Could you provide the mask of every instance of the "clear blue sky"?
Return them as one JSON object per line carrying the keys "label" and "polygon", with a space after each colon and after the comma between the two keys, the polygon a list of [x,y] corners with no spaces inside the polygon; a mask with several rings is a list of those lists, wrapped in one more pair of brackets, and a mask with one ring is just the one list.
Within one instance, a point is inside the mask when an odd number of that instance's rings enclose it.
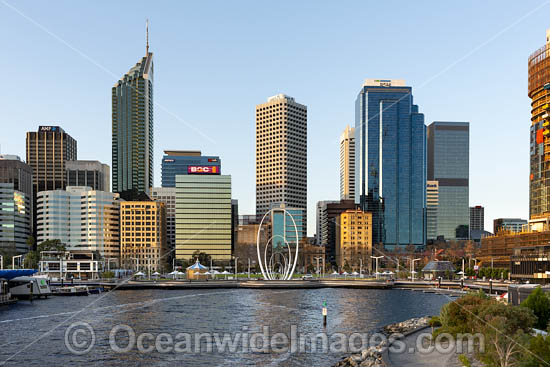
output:
{"label": "clear blue sky", "polygon": [[486,229],[491,230],[493,217],[528,217],[530,101],[527,96],[527,57],[544,43],[550,5],[539,1],[462,1],[458,2],[428,1],[412,2],[400,1],[251,1],[77,2],[71,1],[41,2],[0,0],[0,43],[2,50],[1,152],[25,156],[25,131],[35,131],[40,123],[60,125],[78,141],[78,159],[95,159],[111,164],[111,86],[145,54],[145,19],[150,18],[150,47],[155,57],[155,181],[160,186],[160,161],[163,149],[200,149],[205,154],[222,156],[222,172],[233,176],[233,197],[239,200],[240,214],[253,214],[255,197],[254,144],[254,107],[276,93],[285,93],[308,106],[308,233],[314,234],[316,201],[339,198],[339,136],[346,124],[354,124],[354,100],[365,77],[405,79],[428,124],[435,120],[471,122],[470,205],[485,205]]}

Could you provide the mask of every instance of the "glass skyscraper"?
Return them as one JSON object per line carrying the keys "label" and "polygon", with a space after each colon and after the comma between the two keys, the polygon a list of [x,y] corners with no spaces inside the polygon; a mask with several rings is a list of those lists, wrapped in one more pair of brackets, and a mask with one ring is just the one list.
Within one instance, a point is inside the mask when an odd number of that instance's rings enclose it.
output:
{"label": "glass skyscraper", "polygon": [[[304,236],[303,222],[304,212],[302,208],[286,208],[285,206],[286,213],[282,210],[276,210],[281,206],[277,205],[273,205],[274,210],[271,216],[272,236],[272,249],[280,251],[282,250],[287,251],[284,247],[285,243],[289,245],[291,248],[301,241]],[[296,237],[296,230],[298,233],[298,237]],[[294,226],[296,223],[296,229]]]}
{"label": "glass skyscraper", "polygon": [[134,200],[144,193],[149,193],[149,189],[153,186],[153,65],[153,53],[149,52],[147,47],[146,55],[119,80],[112,88],[112,190],[126,200]]}
{"label": "glass skyscraper", "polygon": [[436,121],[429,125],[427,130],[428,162],[428,179],[438,181],[439,189],[437,220],[437,236],[443,236],[447,239],[469,239],[470,214],[469,203],[469,122],[448,122]]}
{"label": "glass skyscraper", "polygon": [[202,156],[200,151],[165,150],[161,165],[161,187],[176,187],[176,175],[188,175],[194,169],[200,168],[203,171],[210,170],[209,174],[221,174],[221,159],[217,156]]}
{"label": "glass skyscraper", "polygon": [[356,155],[356,181],[355,200],[363,211],[372,212],[373,244],[383,243],[388,249],[409,245],[424,246],[426,238],[426,129],[424,123],[424,116],[413,103],[412,88],[405,85],[404,80],[382,80],[366,79],[356,100],[356,118],[355,133]]}

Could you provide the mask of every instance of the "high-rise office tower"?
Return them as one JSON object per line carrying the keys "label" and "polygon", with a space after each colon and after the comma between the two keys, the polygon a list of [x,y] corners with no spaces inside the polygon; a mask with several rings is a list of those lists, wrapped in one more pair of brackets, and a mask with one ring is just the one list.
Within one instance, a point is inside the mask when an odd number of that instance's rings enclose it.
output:
{"label": "high-rise office tower", "polygon": [[355,128],[347,126],[341,135],[340,140],[340,200],[355,200]]}
{"label": "high-rise office tower", "polygon": [[439,201],[437,219],[438,236],[442,236],[446,239],[469,239],[469,233],[469,139],[469,122],[449,122],[435,121],[427,127],[428,165],[428,180],[439,181]]}
{"label": "high-rise office tower", "polygon": [[119,224],[120,206],[119,195],[109,192],[92,190],[91,187],[69,187],[65,190],[51,190],[39,192],[37,196],[37,242],[59,239],[65,245],[67,250],[82,250],[97,251],[100,256],[118,261],[120,248],[119,243]]}
{"label": "high-rise office tower", "polygon": [[119,80],[112,88],[112,192],[120,193],[122,198],[126,200],[132,200],[142,197],[143,193],[149,194],[149,190],[153,185],[153,146],[154,138],[153,133],[154,129],[153,118],[153,53],[149,52],[149,46],[147,41],[146,55]]}
{"label": "high-rise office tower", "polygon": [[85,186],[90,187],[94,190],[110,192],[110,168],[109,166],[98,161],[82,160],[78,160],[74,161],[66,161],[66,186]]}
{"label": "high-rise office tower", "polygon": [[28,238],[32,233],[32,217],[33,201],[32,168],[28,165],[21,161],[19,157],[14,155],[4,155],[0,154],[0,249],[8,252],[13,251],[20,254],[25,253],[29,250],[26,243]]}
{"label": "high-rise office tower", "polygon": [[38,132],[27,132],[26,139],[26,156],[27,164],[33,168],[33,191],[35,195],[40,191],[61,189],[65,189],[66,185],[66,161],[77,160],[77,142],[59,126],[39,126]]}
{"label": "high-rise office tower", "polygon": [[176,191],[175,187],[162,187],[160,188],[151,188],[151,199],[155,201],[164,203],[166,210],[166,237],[167,249],[170,254],[166,256],[172,259],[175,255],[174,251],[175,247],[175,238],[176,206]]}
{"label": "high-rise office tower", "polygon": [[404,80],[381,80],[367,79],[363,85],[356,100],[356,123],[355,128],[356,142],[356,198],[363,211],[372,213],[373,244],[382,243],[388,248],[411,245],[424,246],[426,238],[425,222],[426,184],[426,132],[423,114],[419,113],[418,106],[413,105],[412,88],[405,85]]}
{"label": "high-rise office tower", "polygon": [[306,237],[307,187],[307,106],[295,102],[294,98],[282,94],[268,98],[267,102],[256,106],[256,215],[263,215],[270,210],[273,204],[283,204],[288,207],[303,209],[303,237]]}
{"label": "high-rise office tower", "polygon": [[530,55],[528,62],[528,95],[531,100],[530,156],[530,219],[538,219],[550,217],[550,175],[550,70],[550,29],[546,31],[546,44]]}
{"label": "high-rise office tower", "polygon": [[199,173],[221,175],[221,159],[217,156],[202,156],[200,151],[166,150],[165,149],[161,165],[161,181],[162,187],[176,187],[176,175],[182,175],[193,174],[197,171],[202,171]]}
{"label": "high-rise office tower", "polygon": [[485,207],[477,205],[479,206],[469,207],[470,216],[469,220],[470,230],[477,230],[484,231],[484,208]]}
{"label": "high-rise office tower", "polygon": [[231,189],[231,175],[214,175],[202,172],[198,172],[187,175],[176,175],[176,259],[190,260],[196,251],[203,252],[211,256],[215,260],[227,261],[231,260],[232,250],[233,231]]}
{"label": "high-rise office tower", "polygon": [[324,218],[326,206],[328,204],[332,204],[339,203],[339,201],[318,201],[316,207],[316,244],[319,245],[326,245],[322,242],[323,240],[323,225],[325,218]]}
{"label": "high-rise office tower", "polygon": [[437,230],[437,222],[439,199],[439,194],[438,181],[427,181],[426,190],[426,231],[428,240],[434,240],[438,237]]}

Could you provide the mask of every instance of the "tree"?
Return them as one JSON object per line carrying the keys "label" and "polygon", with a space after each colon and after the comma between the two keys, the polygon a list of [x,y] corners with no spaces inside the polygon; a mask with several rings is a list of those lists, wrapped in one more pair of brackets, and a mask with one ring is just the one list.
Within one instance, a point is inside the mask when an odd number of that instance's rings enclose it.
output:
{"label": "tree", "polygon": [[524,353],[525,347],[528,343],[530,338],[529,334],[536,319],[531,310],[524,307],[516,307],[509,305],[496,302],[483,309],[479,316],[479,326],[478,330],[482,332],[485,337],[485,351],[480,354],[480,360],[489,366],[510,367],[518,365],[522,358]]}
{"label": "tree", "polygon": [[201,252],[198,250],[193,253],[193,254],[189,262],[190,264],[194,264],[197,260],[203,265],[208,266],[210,265],[211,256],[205,253],[206,252]]}
{"label": "tree", "polygon": [[526,307],[532,310],[534,314],[537,318],[537,322],[535,323],[534,327],[541,330],[546,330],[550,321],[550,299],[548,295],[543,291],[541,287],[537,287],[521,304],[522,307]]}
{"label": "tree", "polygon": [[544,365],[542,362],[550,361],[550,336],[546,336],[538,335],[530,340],[529,347],[529,352],[525,354],[524,360],[525,362],[521,365],[524,367],[539,367]]}
{"label": "tree", "polygon": [[[52,240],[48,240],[44,241],[38,245],[36,251],[29,251],[25,256],[24,266],[30,269],[34,269],[38,268],[38,263],[40,260],[40,256],[41,252],[46,251],[50,251],[65,252],[66,248],[64,244],[62,244],[60,240],[56,239]],[[34,242],[34,239],[31,240]]]}

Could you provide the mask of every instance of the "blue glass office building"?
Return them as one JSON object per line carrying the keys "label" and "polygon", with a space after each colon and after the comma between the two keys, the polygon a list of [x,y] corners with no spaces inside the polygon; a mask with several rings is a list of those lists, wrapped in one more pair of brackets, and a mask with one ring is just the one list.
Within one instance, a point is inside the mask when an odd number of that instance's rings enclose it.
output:
{"label": "blue glass office building", "polygon": [[[303,226],[304,220],[304,211],[300,208],[285,208],[286,213],[282,210],[275,210],[272,214],[271,218],[272,234],[272,246],[273,250],[280,251],[284,249],[284,244],[287,243],[293,248],[297,242],[299,243],[304,236],[304,230]],[[278,208],[280,205],[273,205],[272,208]],[[296,230],[298,233],[298,237],[296,237]]]}
{"label": "blue glass office building", "polygon": [[356,100],[356,124],[355,128],[356,150],[356,184],[355,201],[360,205],[362,210],[372,212],[373,216],[373,244],[383,243],[386,248],[390,249],[411,244],[417,246],[425,246],[426,236],[426,128],[424,124],[424,116],[413,103],[412,88],[407,86],[403,80],[375,80],[369,79],[364,84]]}
{"label": "blue glass office building", "polygon": [[170,151],[166,150],[162,160],[161,167],[161,187],[176,187],[176,175],[187,175],[191,167],[208,170],[208,169],[212,170],[212,174],[221,174],[221,159],[217,156],[202,156],[200,151]]}

